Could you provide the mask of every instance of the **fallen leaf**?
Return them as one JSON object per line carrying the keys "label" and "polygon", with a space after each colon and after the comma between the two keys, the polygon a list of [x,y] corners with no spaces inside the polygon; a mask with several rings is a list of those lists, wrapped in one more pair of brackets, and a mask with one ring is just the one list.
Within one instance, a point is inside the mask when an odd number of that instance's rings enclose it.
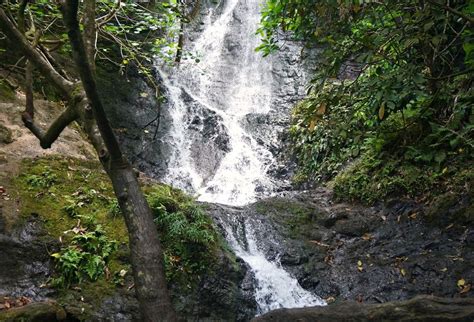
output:
{"label": "fallen leaf", "polygon": [[464,285],[466,284],[466,281],[463,279],[459,279],[457,282],[457,286],[461,288],[465,286]]}
{"label": "fallen leaf", "polygon": [[335,302],[336,299],[334,297],[330,296],[331,297],[328,297],[324,299],[328,304],[331,303]]}
{"label": "fallen leaf", "polygon": [[468,284],[466,285],[461,289],[460,294],[464,294],[468,293],[471,289],[471,284]]}
{"label": "fallen leaf", "polygon": [[382,215],[381,217],[383,221],[386,221],[387,217],[386,219],[386,216]]}
{"label": "fallen leaf", "polygon": [[409,216],[411,219],[416,219],[416,218],[418,214],[417,212],[414,213]]}
{"label": "fallen leaf", "polygon": [[325,114],[326,112],[326,103],[324,102],[322,103],[321,103],[316,113],[316,115],[320,116]]}
{"label": "fallen leaf", "polygon": [[59,253],[55,253],[51,254],[51,257],[56,258],[56,259],[60,258],[61,254]]}
{"label": "fallen leaf", "polygon": [[315,240],[310,240],[310,242],[315,244],[319,246],[326,247],[330,247],[329,245]]}
{"label": "fallen leaf", "polygon": [[403,268],[399,270],[401,271],[400,272],[402,276],[406,276],[406,272]]}
{"label": "fallen leaf", "polygon": [[446,267],[440,270],[442,272],[446,272],[448,269]]}
{"label": "fallen leaf", "polygon": [[368,241],[372,239],[373,238],[371,234],[367,233],[365,233],[362,237],[363,240]]}
{"label": "fallen leaf", "polygon": [[361,273],[363,270],[363,264],[361,260],[358,260],[357,264],[357,268]]}

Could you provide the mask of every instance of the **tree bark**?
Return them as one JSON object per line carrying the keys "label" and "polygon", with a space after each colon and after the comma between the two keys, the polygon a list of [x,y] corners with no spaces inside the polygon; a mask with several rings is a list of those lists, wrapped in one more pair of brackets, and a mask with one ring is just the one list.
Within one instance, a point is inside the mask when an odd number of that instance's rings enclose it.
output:
{"label": "tree bark", "polygon": [[84,24],[84,35],[83,39],[88,62],[91,70],[95,76],[95,58],[97,33],[95,16],[96,6],[95,0],[84,0],[84,19],[83,17]]}

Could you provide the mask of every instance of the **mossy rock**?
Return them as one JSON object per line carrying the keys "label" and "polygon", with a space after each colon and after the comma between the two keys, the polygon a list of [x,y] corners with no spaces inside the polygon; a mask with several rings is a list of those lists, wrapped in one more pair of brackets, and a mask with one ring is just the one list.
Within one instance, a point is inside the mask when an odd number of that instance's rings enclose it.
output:
{"label": "mossy rock", "polygon": [[45,302],[38,302],[19,307],[16,307],[8,310],[0,311],[0,321],[8,322],[27,321],[61,321],[65,320],[67,316],[66,312],[58,303],[51,301],[47,301]]}
{"label": "mossy rock", "polygon": [[474,206],[469,195],[456,194],[452,192],[448,192],[435,198],[425,212],[426,218],[431,222],[442,225],[447,225],[453,223],[466,224],[470,224],[474,223]]}
{"label": "mossy rock", "polygon": [[0,99],[4,101],[10,101],[15,99],[15,93],[14,89],[10,88],[12,87],[4,81],[0,80]]}
{"label": "mossy rock", "polygon": [[0,124],[0,143],[7,144],[8,144],[13,142],[13,138],[12,131],[4,125]]}

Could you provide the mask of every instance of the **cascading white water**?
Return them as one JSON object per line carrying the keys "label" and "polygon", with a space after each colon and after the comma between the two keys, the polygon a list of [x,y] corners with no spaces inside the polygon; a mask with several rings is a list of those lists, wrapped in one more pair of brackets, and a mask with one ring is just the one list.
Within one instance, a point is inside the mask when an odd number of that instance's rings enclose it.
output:
{"label": "cascading white water", "polygon": [[[166,174],[164,181],[175,186],[198,194],[198,200],[231,205],[245,205],[256,200],[258,186],[271,191],[273,183],[267,172],[269,166],[274,162],[272,154],[247,131],[244,125],[245,117],[251,114],[267,115],[271,110],[273,83],[271,58],[263,58],[254,50],[260,42],[255,33],[260,16],[260,0],[228,0],[217,17],[210,12],[200,37],[192,42],[193,47],[187,50],[195,53],[201,60],[197,63],[183,63],[169,74],[159,70],[164,85],[168,91],[168,107],[172,122],[166,141],[172,144]],[[277,263],[269,261],[258,247],[251,223],[247,222],[244,229],[247,240],[244,245],[234,235],[230,226],[223,222],[222,225],[227,231],[226,237],[238,256],[248,263],[255,275],[256,284],[256,298],[259,308],[259,313],[282,307],[300,307],[312,305],[324,305],[324,301],[302,288],[297,281]],[[195,147],[196,124],[203,128],[203,115],[211,115],[225,130],[229,147],[225,152],[211,175],[206,177],[195,158],[194,152],[202,147]]]}
{"label": "cascading white water", "polygon": [[[242,205],[255,201],[257,186],[271,188],[272,183],[266,172],[273,159],[272,154],[258,143],[244,128],[242,122],[245,116],[252,113],[269,113],[272,90],[271,60],[263,58],[254,50],[260,40],[254,35],[259,18],[259,2],[232,0],[228,2],[216,22],[207,21],[202,34],[193,44],[191,51],[202,57],[199,63],[184,63],[170,78],[162,72],[163,83],[169,89],[169,106],[173,120],[170,140],[175,145],[171,156],[165,181],[179,187],[198,194],[200,201],[205,201],[236,205]],[[193,143],[192,136],[187,133],[188,120],[187,116],[188,108],[182,98],[184,91],[204,108],[214,112],[222,119],[221,123],[225,128],[230,140],[230,150],[223,158],[210,180],[206,180],[196,169],[190,156],[190,150]],[[238,43],[231,53],[228,48],[229,37]],[[243,19],[240,23],[234,22],[237,8]]]}
{"label": "cascading white water", "polygon": [[[290,308],[321,305],[327,304],[322,299],[301,287],[297,280],[286,271],[276,262],[271,262],[266,259],[264,254],[258,247],[254,230],[257,223],[247,220],[243,223],[238,223],[235,217],[229,219],[232,225],[221,220],[221,224],[226,231],[226,237],[229,243],[237,255],[241,258],[251,267],[256,279],[258,283],[255,296],[258,306],[258,313],[261,314],[279,308]],[[239,240],[236,228],[241,230],[242,235],[245,236],[245,243]]]}

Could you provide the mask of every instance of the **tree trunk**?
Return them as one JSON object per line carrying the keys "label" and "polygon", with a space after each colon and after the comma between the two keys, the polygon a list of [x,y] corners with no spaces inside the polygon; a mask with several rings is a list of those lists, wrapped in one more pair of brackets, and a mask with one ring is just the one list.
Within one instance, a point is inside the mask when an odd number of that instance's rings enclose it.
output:
{"label": "tree trunk", "polygon": [[[132,264],[136,292],[143,317],[142,321],[176,321],[177,317],[168,292],[163,265],[163,254],[151,210],[140,188],[136,175],[131,166],[124,157],[103,108],[97,89],[92,68],[94,58],[86,52],[95,50],[92,47],[85,48],[77,19],[78,0],[61,0],[64,21],[67,28],[77,70],[82,81],[74,83],[58,72],[48,60],[22,34],[0,7],[0,28],[36,68],[54,84],[68,103],[68,107],[52,124],[45,132],[34,121],[34,106],[32,100],[33,96],[29,95],[27,110],[23,114],[23,120],[26,126],[40,141],[42,148],[49,148],[67,125],[76,120],[82,127],[96,151],[103,166],[110,178],[128,229]],[[87,0],[90,6],[94,0]]]}
{"label": "tree trunk", "polygon": [[144,196],[139,187],[136,175],[130,165],[125,162],[121,164],[113,161],[110,165],[109,175],[112,181],[113,186],[126,222],[130,238],[129,242],[131,253],[131,259],[136,290],[139,295],[139,299],[142,310],[143,317],[145,321],[175,321],[176,318],[172,304],[168,295],[164,271],[164,266],[162,260],[163,254],[155,225],[152,218],[152,214],[148,204]]}

